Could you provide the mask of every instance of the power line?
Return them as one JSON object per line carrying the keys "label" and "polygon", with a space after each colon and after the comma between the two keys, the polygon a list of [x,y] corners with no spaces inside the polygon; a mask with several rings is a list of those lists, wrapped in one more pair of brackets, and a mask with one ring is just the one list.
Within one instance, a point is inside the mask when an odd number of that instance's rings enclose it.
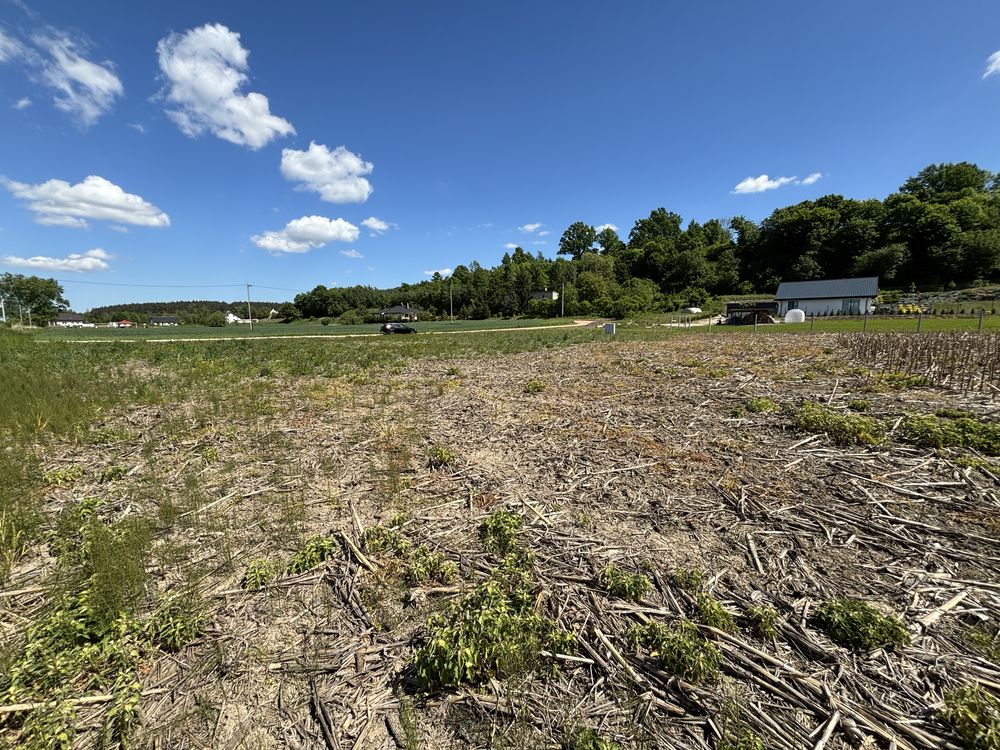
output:
{"label": "power line", "polygon": [[241,287],[246,286],[243,284],[225,284],[203,285],[182,285],[160,284],[141,284],[91,281],[76,279],[53,279],[59,283],[68,283],[124,287],[149,288],[208,288]]}

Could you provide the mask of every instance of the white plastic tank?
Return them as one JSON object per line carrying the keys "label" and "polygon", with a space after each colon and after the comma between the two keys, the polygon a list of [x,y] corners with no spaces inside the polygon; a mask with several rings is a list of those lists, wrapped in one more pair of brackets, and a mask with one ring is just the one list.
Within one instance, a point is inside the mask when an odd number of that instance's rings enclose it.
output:
{"label": "white plastic tank", "polygon": [[805,323],[805,312],[799,309],[791,309],[784,315],[784,323]]}

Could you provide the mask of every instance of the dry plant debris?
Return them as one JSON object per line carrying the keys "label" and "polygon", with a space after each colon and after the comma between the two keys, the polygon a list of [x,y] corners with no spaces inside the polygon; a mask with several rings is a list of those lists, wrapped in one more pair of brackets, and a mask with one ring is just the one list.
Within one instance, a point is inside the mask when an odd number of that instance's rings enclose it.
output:
{"label": "dry plant debris", "polygon": [[[138,746],[173,748],[571,747],[576,748],[996,748],[999,677],[995,646],[1000,612],[1000,504],[996,468],[976,441],[914,441],[914,420],[968,420],[994,431],[997,409],[985,375],[957,380],[914,354],[911,368],[881,343],[873,350],[832,337],[712,335],[647,342],[609,341],[512,355],[458,360],[425,359],[358,376],[265,378],[252,409],[191,400],[120,411],[97,427],[116,437],[114,452],[68,442],[49,458],[46,515],[73,514],[75,529],[86,526],[88,513],[112,529],[140,515],[157,519],[145,584],[164,601],[156,636],[165,647],[123,656],[122,686],[80,685],[57,694],[51,707],[15,705],[11,691],[0,712],[0,743],[24,744],[43,721],[72,721],[78,742],[92,742],[109,725]],[[62,554],[71,554],[80,541],[52,539],[16,563],[0,602],[5,644],[37,639],[60,595],[49,583]],[[824,623],[838,601],[891,632],[847,649]],[[902,388],[871,387],[882,357],[888,371],[916,372],[945,388],[908,380]],[[425,446],[447,446],[448,460],[423,452]],[[138,436],[159,440],[151,451]]]}

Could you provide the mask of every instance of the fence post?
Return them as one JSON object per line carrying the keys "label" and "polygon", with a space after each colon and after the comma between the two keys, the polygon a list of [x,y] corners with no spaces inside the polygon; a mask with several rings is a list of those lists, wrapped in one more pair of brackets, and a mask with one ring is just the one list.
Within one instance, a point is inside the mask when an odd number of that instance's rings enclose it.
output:
{"label": "fence post", "polygon": [[981,308],[979,312],[978,328],[977,332],[981,333],[983,329],[984,323],[984,308]]}
{"label": "fence post", "polygon": [[815,320],[816,316],[814,312],[810,318],[810,333],[812,333],[814,329]]}
{"label": "fence post", "polygon": [[863,321],[863,333],[867,332],[868,320],[868,314],[866,310]]}
{"label": "fence post", "polygon": [[754,316],[754,326],[753,330],[756,334],[757,331],[758,319],[758,315],[755,311]]}
{"label": "fence post", "polygon": [[711,315],[708,319],[708,333],[711,333],[712,323],[712,317]]}
{"label": "fence post", "polygon": [[918,312],[916,331],[918,333],[920,332],[922,317],[922,312]]}

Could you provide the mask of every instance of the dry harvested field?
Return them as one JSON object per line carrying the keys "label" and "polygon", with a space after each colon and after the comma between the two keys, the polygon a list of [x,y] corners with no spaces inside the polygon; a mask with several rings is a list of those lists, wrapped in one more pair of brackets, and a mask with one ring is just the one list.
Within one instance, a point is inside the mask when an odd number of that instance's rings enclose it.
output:
{"label": "dry harvested field", "polygon": [[[790,748],[998,748],[1000,570],[997,403],[981,391],[960,392],[928,385],[921,377],[870,371],[834,336],[688,336],[656,341],[598,341],[512,354],[417,359],[357,376],[261,374],[246,384],[252,399],[187,391],[179,398],[115,405],[88,425],[87,436],[46,443],[40,530],[12,564],[0,602],[7,677],[0,679],[0,742],[12,747],[123,746],[166,748]],[[131,365],[129,377],[156,382],[172,378],[168,360]],[[99,599],[104,620],[87,608]]]}

